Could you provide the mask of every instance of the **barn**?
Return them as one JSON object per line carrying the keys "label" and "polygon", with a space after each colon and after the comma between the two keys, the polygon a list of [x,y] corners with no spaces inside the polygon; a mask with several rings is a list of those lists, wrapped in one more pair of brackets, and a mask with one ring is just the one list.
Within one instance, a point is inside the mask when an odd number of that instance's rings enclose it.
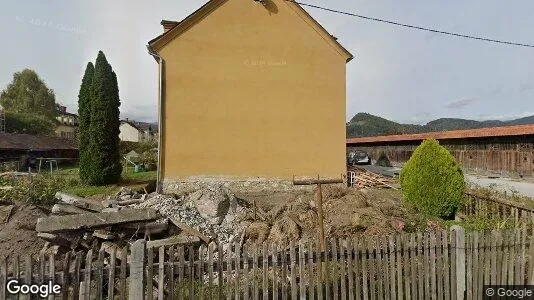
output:
{"label": "barn", "polygon": [[347,151],[358,149],[366,151],[375,159],[384,151],[391,161],[402,164],[408,160],[414,150],[423,140],[431,138],[438,140],[440,144],[448,149],[461,165],[464,171],[489,174],[506,174],[514,176],[534,176],[534,125],[520,125],[518,126],[511,126],[450,131],[397,135],[351,138],[346,141]]}

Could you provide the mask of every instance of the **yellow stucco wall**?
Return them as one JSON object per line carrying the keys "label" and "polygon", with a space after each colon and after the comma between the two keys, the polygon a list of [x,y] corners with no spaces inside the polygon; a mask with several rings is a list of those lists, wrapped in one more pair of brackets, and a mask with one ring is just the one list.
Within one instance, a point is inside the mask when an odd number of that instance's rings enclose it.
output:
{"label": "yellow stucco wall", "polygon": [[292,4],[282,0],[274,0],[266,7],[252,0],[228,0],[209,15],[157,50],[165,61],[162,174],[163,180],[178,180],[190,176],[209,175],[290,179],[294,176],[339,177],[346,172],[345,157],[346,55]]}

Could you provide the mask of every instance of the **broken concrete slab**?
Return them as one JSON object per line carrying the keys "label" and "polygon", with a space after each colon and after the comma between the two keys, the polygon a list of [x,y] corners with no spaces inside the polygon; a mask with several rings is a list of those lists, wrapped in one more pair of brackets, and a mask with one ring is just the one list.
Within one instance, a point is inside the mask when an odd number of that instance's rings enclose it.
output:
{"label": "broken concrete slab", "polygon": [[96,212],[101,212],[104,207],[100,204],[93,201],[67,194],[59,192],[57,192],[55,196],[55,197],[63,202],[67,203],[80,208],[93,211]]}
{"label": "broken concrete slab", "polygon": [[83,209],[69,204],[63,203],[56,203],[52,208],[51,212],[54,214],[64,215],[73,214],[79,214],[90,213],[93,211]]}
{"label": "broken concrete slab", "polygon": [[151,209],[123,209],[118,212],[108,213],[91,213],[74,215],[58,216],[51,216],[37,219],[36,231],[40,232],[53,232],[69,230],[75,230],[110,226],[132,222],[151,221],[157,219],[159,216],[155,210]]}
{"label": "broken concrete slab", "polygon": [[163,239],[155,240],[151,241],[147,241],[146,246],[148,248],[158,248],[162,246],[175,245],[181,245],[194,243],[198,243],[200,242],[200,238],[195,236],[189,236],[180,234],[175,236]]}

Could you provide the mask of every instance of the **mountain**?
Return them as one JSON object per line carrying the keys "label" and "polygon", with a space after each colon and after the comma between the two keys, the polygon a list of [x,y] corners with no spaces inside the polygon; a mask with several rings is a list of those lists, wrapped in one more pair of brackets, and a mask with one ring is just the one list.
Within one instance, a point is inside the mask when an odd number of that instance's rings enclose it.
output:
{"label": "mountain", "polygon": [[431,121],[424,125],[403,124],[370,114],[366,113],[358,113],[346,124],[347,137],[377,136],[380,135],[406,134],[430,132],[435,131],[447,131],[452,130],[475,129],[480,128],[505,126],[534,124],[534,116],[526,117],[507,121],[491,120],[480,121],[455,118],[442,118]]}

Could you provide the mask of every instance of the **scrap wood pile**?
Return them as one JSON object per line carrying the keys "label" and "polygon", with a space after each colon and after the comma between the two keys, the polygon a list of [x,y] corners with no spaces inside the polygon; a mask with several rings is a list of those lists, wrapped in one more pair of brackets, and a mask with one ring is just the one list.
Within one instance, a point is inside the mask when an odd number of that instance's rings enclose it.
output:
{"label": "scrap wood pile", "polygon": [[358,168],[354,170],[355,174],[355,180],[354,184],[357,188],[372,187],[388,188],[393,189],[398,189],[396,181],[392,178],[388,177],[368,171],[364,169]]}
{"label": "scrap wood pile", "polygon": [[61,201],[53,206],[51,215],[37,219],[36,229],[38,237],[47,241],[41,253],[46,254],[53,254],[64,253],[70,250],[87,250],[91,249],[95,251],[103,250],[109,253],[115,250],[119,251],[124,247],[140,238],[147,239],[147,247],[156,247],[174,244],[186,244],[203,242],[208,243],[210,239],[195,229],[175,219],[162,216],[158,211],[150,208],[134,208],[133,205],[143,203],[150,195],[135,193],[128,189],[124,189],[113,198],[101,202],[77,197],[58,192],[55,197]]}

